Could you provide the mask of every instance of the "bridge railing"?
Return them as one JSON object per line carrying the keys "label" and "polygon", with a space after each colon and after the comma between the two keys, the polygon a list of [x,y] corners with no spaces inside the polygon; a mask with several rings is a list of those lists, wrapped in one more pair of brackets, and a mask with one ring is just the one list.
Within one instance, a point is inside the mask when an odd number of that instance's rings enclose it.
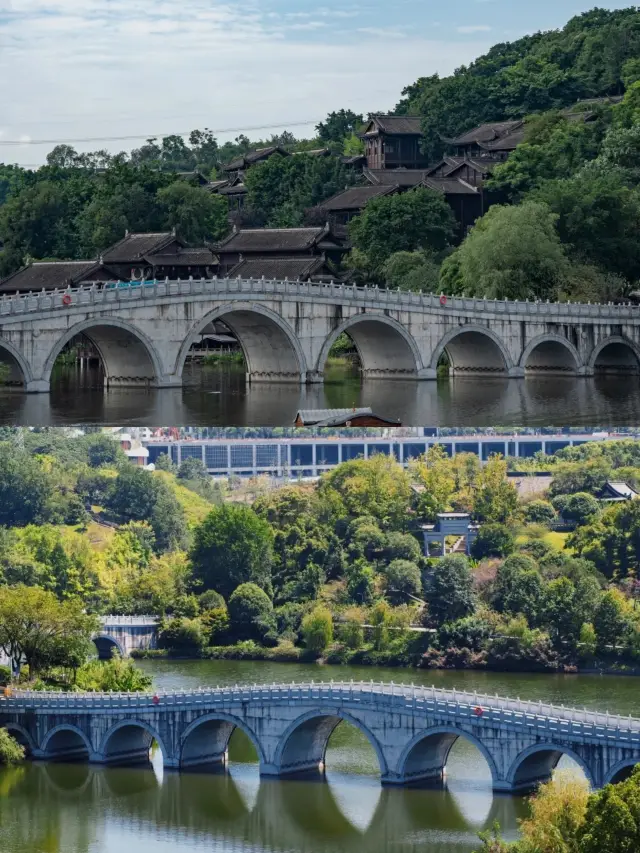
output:
{"label": "bridge railing", "polygon": [[113,712],[143,707],[163,711],[186,706],[193,707],[240,702],[321,702],[358,704],[379,709],[387,707],[394,711],[407,710],[414,714],[443,715],[468,721],[471,717],[478,725],[497,722],[517,727],[543,729],[547,732],[624,739],[640,743],[640,719],[587,710],[475,693],[392,683],[319,681],[307,683],[238,685],[184,692],[128,693],[102,693],[14,691],[11,697],[0,698],[0,711],[53,711],[59,713],[67,709],[80,713],[109,708]]}
{"label": "bridge railing", "polygon": [[107,615],[100,617],[100,622],[103,627],[132,626],[152,627],[158,625],[158,617],[149,615],[121,615]]}
{"label": "bridge railing", "polygon": [[640,306],[631,304],[556,303],[552,302],[492,300],[461,296],[415,293],[354,284],[303,282],[284,280],[217,278],[212,279],[157,280],[137,282],[112,282],[83,285],[75,288],[10,295],[5,294],[0,297],[0,316],[6,315],[13,316],[53,310],[68,311],[71,307],[98,306],[136,301],[203,295],[224,296],[271,294],[296,298],[305,297],[363,303],[372,302],[385,306],[392,306],[400,310],[427,309],[445,313],[463,312],[541,316],[551,318],[569,315],[576,318],[615,318],[619,320],[640,317]]}

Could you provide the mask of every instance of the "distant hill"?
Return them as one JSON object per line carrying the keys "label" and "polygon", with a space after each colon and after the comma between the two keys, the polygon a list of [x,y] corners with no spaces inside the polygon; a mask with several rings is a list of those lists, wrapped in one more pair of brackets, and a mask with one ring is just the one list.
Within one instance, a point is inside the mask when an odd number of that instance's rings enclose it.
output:
{"label": "distant hill", "polygon": [[640,12],[637,7],[613,11],[596,9],[575,17],[561,30],[534,34],[510,43],[497,44],[486,54],[468,66],[459,68],[451,76],[442,78],[437,75],[422,78],[406,88],[395,112],[401,114],[417,114],[422,116],[428,152],[435,158],[445,149],[442,137],[453,137],[476,125],[566,107],[582,99],[624,94],[625,88],[625,66],[640,61]]}

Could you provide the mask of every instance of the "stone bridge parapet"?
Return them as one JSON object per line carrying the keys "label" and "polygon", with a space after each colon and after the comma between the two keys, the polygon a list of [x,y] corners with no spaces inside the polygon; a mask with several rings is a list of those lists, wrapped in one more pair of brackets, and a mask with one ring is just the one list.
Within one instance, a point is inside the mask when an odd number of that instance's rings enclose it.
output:
{"label": "stone bridge parapet", "polygon": [[158,743],[165,767],[180,769],[225,765],[230,737],[236,727],[242,729],[255,746],[262,775],[281,776],[323,771],[327,743],[334,729],[344,720],[364,732],[376,754],[383,784],[402,785],[443,780],[452,744],[461,736],[477,747],[487,761],[496,791],[528,791],[549,778],[563,754],[577,762],[594,788],[623,777],[640,759],[640,723],[638,719],[456,691],[391,684],[314,682],[306,684],[236,686],[182,693],[130,694],[63,694],[18,692],[0,701],[0,723],[18,737],[36,758],[55,760],[85,760],[102,764],[129,764],[148,760],[152,742]]}
{"label": "stone bridge parapet", "polygon": [[452,374],[488,373],[514,377],[540,372],[590,376],[598,372],[640,374],[640,306],[491,300],[394,291],[371,286],[232,279],[190,280],[95,284],[67,290],[0,297],[0,354],[12,368],[11,381],[22,382],[28,391],[48,391],[53,364],[65,345],[81,334],[91,340],[102,360],[108,385],[178,387],[191,346],[211,323],[221,320],[232,330],[243,350],[249,381],[322,382],[329,349],[342,332],[349,333],[359,354],[363,375],[372,378],[434,379],[442,356],[446,355]]}

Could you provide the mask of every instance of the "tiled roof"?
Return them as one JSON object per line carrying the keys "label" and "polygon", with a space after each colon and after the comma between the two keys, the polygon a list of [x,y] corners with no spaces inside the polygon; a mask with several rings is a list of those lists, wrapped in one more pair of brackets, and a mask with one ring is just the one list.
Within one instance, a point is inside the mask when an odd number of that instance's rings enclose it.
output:
{"label": "tiled roof", "polygon": [[211,250],[206,248],[183,248],[180,252],[164,254],[160,253],[153,253],[145,256],[144,260],[154,266],[209,266],[217,263],[217,258]]}
{"label": "tiled roof", "polygon": [[250,166],[256,163],[266,159],[276,153],[284,156],[288,156],[288,152],[284,149],[278,146],[271,146],[265,148],[253,150],[239,157],[222,167],[224,171],[237,171]]}
{"label": "tiled roof", "polygon": [[524,141],[525,135],[525,126],[522,124],[508,134],[490,142],[478,142],[479,146],[484,150],[489,151],[513,151]]}
{"label": "tiled roof", "polygon": [[427,177],[422,185],[427,188],[444,193],[446,195],[477,195],[479,190],[475,187],[461,180],[453,178],[447,178]]}
{"label": "tiled roof", "polygon": [[270,280],[306,280],[324,267],[325,262],[322,257],[306,257],[298,258],[280,258],[276,257],[260,258],[250,258],[242,261],[229,271],[228,278],[258,279],[263,278]]}
{"label": "tiled roof", "polygon": [[244,183],[240,182],[235,182],[219,189],[219,194],[224,196],[239,195],[243,195],[247,193],[247,189]]}
{"label": "tiled roof", "polygon": [[407,116],[383,115],[377,114],[372,116],[363,136],[378,131],[395,135],[422,135],[422,118],[419,116]]}
{"label": "tiled roof", "polygon": [[390,186],[413,187],[418,186],[424,179],[428,173],[428,170],[401,169],[365,169],[363,173],[364,177],[373,185],[384,186]]}
{"label": "tiled roof", "polygon": [[221,253],[232,253],[286,252],[303,251],[309,249],[328,233],[325,226],[305,228],[244,229],[236,231],[218,245],[217,250]]}
{"label": "tiled roof", "polygon": [[465,166],[468,165],[478,172],[482,174],[490,173],[498,165],[500,161],[491,159],[482,160],[477,158],[449,158],[449,159],[458,161],[448,166],[444,173],[444,177],[449,177]]}
{"label": "tiled roof", "polygon": [[39,291],[43,289],[62,289],[87,279],[85,278],[102,269],[101,264],[94,261],[77,261],[36,262],[17,271],[0,282],[0,292],[8,294],[19,292]]}
{"label": "tiled roof", "polygon": [[117,243],[105,250],[102,254],[102,258],[105,263],[126,263],[141,260],[148,254],[160,251],[176,239],[175,233],[170,232],[160,232],[156,233],[130,233]]}
{"label": "tiled roof", "polygon": [[359,210],[363,209],[370,200],[395,193],[399,190],[397,185],[392,186],[372,186],[354,187],[344,191],[322,203],[320,207],[324,210],[328,211]]}
{"label": "tiled roof", "polygon": [[512,120],[510,121],[496,122],[483,124],[468,131],[456,138],[446,140],[453,145],[461,147],[475,143],[490,143],[504,137],[523,125],[523,120]]}
{"label": "tiled roof", "polygon": [[358,417],[365,417],[374,418],[389,424],[399,425],[399,422],[390,420],[375,414],[370,407],[364,408],[338,409],[300,410],[297,414],[295,421],[310,426],[341,426]]}

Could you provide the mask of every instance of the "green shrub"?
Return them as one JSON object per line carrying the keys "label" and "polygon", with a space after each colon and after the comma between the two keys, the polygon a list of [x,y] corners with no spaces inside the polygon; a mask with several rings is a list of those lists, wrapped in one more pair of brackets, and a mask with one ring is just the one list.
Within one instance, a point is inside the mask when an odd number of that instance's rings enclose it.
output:
{"label": "green shrub", "polygon": [[134,662],[130,659],[124,660],[117,656],[108,661],[93,660],[86,663],[77,670],[75,682],[75,686],[78,690],[93,692],[144,692],[152,686],[152,677],[135,666]]}
{"label": "green shrub", "polygon": [[158,638],[159,647],[184,652],[198,652],[206,646],[208,638],[204,630],[203,622],[199,619],[176,618],[170,620],[161,628]]}
{"label": "green shrub", "polygon": [[302,622],[302,632],[306,648],[318,655],[321,655],[333,641],[333,620],[331,612],[326,607],[318,606],[312,612],[305,616]]}
{"label": "green shrub", "polygon": [[24,749],[6,729],[0,727],[0,765],[11,765],[16,764],[23,760],[25,753]]}
{"label": "green shrub", "polygon": [[272,602],[268,595],[258,585],[251,583],[246,583],[238,586],[229,598],[228,607],[232,633],[238,640],[248,640],[263,641],[275,633],[275,621]]}

